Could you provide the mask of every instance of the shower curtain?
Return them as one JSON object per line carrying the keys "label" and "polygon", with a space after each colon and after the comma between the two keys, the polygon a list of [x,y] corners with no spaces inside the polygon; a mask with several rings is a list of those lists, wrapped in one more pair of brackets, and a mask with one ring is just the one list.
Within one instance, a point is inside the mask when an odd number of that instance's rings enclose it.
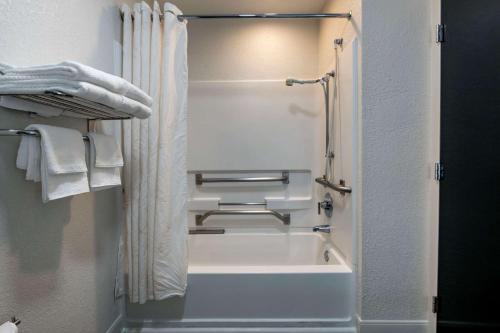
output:
{"label": "shower curtain", "polygon": [[187,39],[186,22],[179,22],[176,16],[182,14],[177,7],[166,2],[164,6],[164,21],[160,22],[160,6],[155,1],[153,10],[144,2],[133,5],[133,20],[130,8],[126,5],[122,5],[123,21],[123,77],[150,94],[154,101],[151,118],[144,120],[124,120],[122,124],[125,165],[124,170],[124,204],[125,208],[128,280],[129,301],[143,303],[149,300],[161,300],[175,295],[184,296],[187,282],[187,165],[186,161],[187,145]]}

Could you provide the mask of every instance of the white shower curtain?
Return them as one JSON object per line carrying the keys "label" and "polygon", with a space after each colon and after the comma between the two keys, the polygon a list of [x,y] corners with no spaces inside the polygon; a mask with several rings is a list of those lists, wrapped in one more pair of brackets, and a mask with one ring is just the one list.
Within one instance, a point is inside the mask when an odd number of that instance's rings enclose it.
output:
{"label": "white shower curtain", "polygon": [[187,147],[187,37],[186,22],[176,20],[181,13],[177,7],[166,2],[164,6],[164,21],[160,23],[160,6],[155,1],[153,10],[144,2],[134,4],[133,15],[128,5],[121,6],[124,15],[123,34],[123,77],[150,94],[154,101],[152,116],[146,120],[123,120],[123,146],[125,162],[124,173],[124,194],[127,242],[128,292],[130,301],[142,303],[148,300],[161,300],[171,296],[184,295],[187,282],[187,171],[186,159]]}

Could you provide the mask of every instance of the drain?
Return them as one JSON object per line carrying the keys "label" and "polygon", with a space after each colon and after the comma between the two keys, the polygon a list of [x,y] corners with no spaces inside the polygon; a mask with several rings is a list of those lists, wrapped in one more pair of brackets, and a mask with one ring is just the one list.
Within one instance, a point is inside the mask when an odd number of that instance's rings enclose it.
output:
{"label": "drain", "polygon": [[326,249],[323,254],[323,255],[325,262],[329,262],[330,258],[328,249],[327,251]]}

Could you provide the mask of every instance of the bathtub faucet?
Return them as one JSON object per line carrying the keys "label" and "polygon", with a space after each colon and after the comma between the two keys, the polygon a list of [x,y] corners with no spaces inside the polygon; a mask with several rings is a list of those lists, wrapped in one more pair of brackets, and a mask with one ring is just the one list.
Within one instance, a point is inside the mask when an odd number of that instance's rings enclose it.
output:
{"label": "bathtub faucet", "polygon": [[319,232],[326,233],[330,233],[332,228],[330,225],[326,224],[322,225],[314,226],[312,230],[314,231],[312,232]]}

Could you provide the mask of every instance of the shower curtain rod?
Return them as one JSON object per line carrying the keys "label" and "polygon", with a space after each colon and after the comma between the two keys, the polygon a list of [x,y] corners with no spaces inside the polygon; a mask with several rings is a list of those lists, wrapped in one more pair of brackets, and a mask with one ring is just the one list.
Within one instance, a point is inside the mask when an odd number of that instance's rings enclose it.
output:
{"label": "shower curtain rod", "polygon": [[[275,13],[242,14],[222,14],[200,15],[190,14],[180,15],[176,15],[179,21],[187,20],[208,19],[292,19],[299,18],[297,19],[314,18],[343,18],[350,19],[352,16],[352,12],[347,13],[287,13],[283,14]],[[159,18],[162,19],[164,15],[162,13]],[[123,13],[120,14],[123,20]],[[133,13],[132,16],[133,19]]]}

